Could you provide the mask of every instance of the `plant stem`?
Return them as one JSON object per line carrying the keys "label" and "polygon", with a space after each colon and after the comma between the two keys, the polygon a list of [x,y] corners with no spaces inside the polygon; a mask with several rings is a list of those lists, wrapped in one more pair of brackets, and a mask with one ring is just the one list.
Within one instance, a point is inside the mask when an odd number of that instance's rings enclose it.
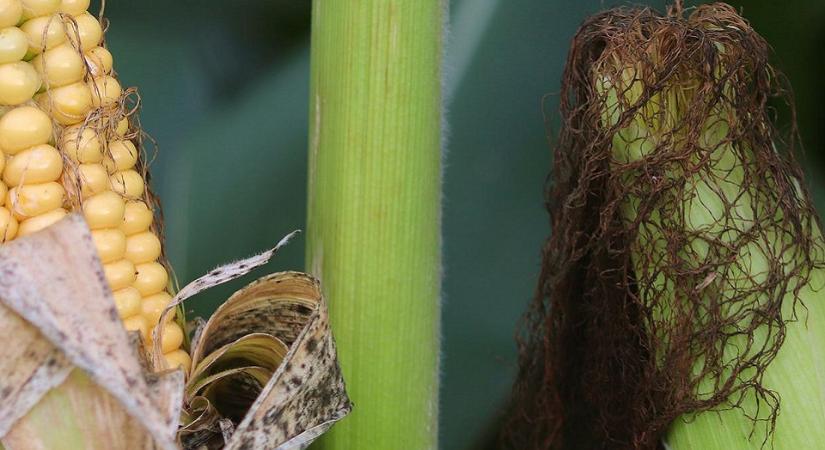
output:
{"label": "plant stem", "polygon": [[442,29],[446,8],[443,0],[317,0],[313,1],[309,157],[309,189],[307,263],[310,271],[322,280],[348,392],[356,405],[352,415],[333,428],[320,445],[327,449],[380,448],[424,449],[437,447],[437,436],[440,262],[440,158]]}

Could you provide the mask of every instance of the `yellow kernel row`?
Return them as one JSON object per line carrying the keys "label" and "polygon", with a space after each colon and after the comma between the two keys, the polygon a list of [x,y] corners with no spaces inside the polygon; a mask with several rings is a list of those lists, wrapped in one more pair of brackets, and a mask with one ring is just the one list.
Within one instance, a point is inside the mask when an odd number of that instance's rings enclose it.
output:
{"label": "yellow kernel row", "polygon": [[[144,194],[143,178],[135,169],[138,158],[138,150],[132,142],[124,138],[127,128],[123,127],[115,132],[114,139],[106,140],[91,128],[81,128],[76,126],[66,128],[61,139],[64,151],[68,150],[69,158],[79,163],[84,163],[103,168],[109,177],[108,189],[85,200],[82,206],[91,229],[99,229],[93,235],[121,316],[127,329],[140,332],[144,336],[146,344],[151,348],[153,326],[158,323],[161,313],[171,300],[171,296],[166,291],[169,279],[167,271],[158,261],[161,255],[161,242],[151,229],[154,214],[143,200],[129,200],[142,198]],[[163,325],[163,340],[161,349],[172,368],[181,365],[188,367],[188,355],[180,349],[184,339],[183,329],[176,323],[168,319]]]}

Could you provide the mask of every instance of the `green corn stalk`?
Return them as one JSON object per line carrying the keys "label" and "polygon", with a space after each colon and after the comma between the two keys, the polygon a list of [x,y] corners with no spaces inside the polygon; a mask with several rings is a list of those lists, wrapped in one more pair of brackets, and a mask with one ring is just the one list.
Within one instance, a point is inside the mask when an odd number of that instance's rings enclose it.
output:
{"label": "green corn stalk", "polygon": [[[763,386],[779,394],[781,403],[773,435],[767,435],[770,406],[759,402],[753,391],[747,391],[739,408],[717,410],[684,416],[673,423],[665,439],[666,448],[677,450],[703,449],[760,449],[764,442],[776,449],[814,448],[825,442],[825,306],[822,302],[822,289],[825,284],[825,256],[818,247],[813,257],[817,268],[806,274],[807,281],[798,294],[802,304],[793,309],[793,292],[785,294],[782,313],[784,319],[798,318],[788,323],[783,345],[765,373],[762,382]],[[708,255],[712,240],[731,241],[744,232],[757,220],[784,220],[780,217],[765,217],[763,206],[754,201],[754,189],[764,189],[771,184],[770,179],[744,189],[745,166],[752,164],[724,140],[730,121],[736,120],[736,112],[720,106],[710,116],[705,124],[700,142],[705,149],[711,149],[709,175],[686,175],[686,186],[680,199],[686,231],[699,233],[683,250],[682,258],[699,262]],[[671,139],[675,120],[686,113],[690,91],[683,86],[671,86],[647,101],[627,125],[615,134],[613,140],[613,158],[618,163],[630,163],[649,156],[665,136]],[[722,270],[718,279],[707,286],[723,297],[733,291],[756,287],[770,272],[769,259],[778,257],[789,263],[796,257],[786,246],[787,237],[766,233],[738,250],[735,264]],[[655,226],[640,225],[636,248],[639,253],[631,255],[637,271],[655,269],[644,264],[666,264],[664,242],[659,225],[675,212],[653,212],[648,221]],[[641,97],[641,81],[633,79],[633,69],[626,69],[619,84],[630,89],[614,87],[606,78],[596,85],[605,98],[603,121],[610,126],[617,124],[624,106],[636,103]],[[766,330],[760,329],[752,342],[735,338],[726,342],[722,352],[726,361],[753,352],[770,343]],[[629,197],[622,206],[623,219],[631,223],[637,216],[638,198]],[[660,275],[648,289],[673,293],[673,286]],[[698,388],[700,394],[713,392],[714,386],[710,380],[703,379]],[[655,312],[656,319],[666,319],[671,310],[669,305]],[[759,301],[759,293],[741,301]],[[683,177],[681,173],[670,173],[666,177]],[[643,259],[641,251],[656,256]],[[700,374],[701,358],[694,369]],[[668,109],[664,115],[660,109],[663,103]],[[814,238],[822,242],[818,229]],[[726,213],[726,204],[732,212]]]}
{"label": "green corn stalk", "polygon": [[307,262],[309,271],[322,280],[347,389],[356,407],[352,415],[335,426],[320,442],[323,449],[382,448],[424,449],[437,447],[437,435],[440,262],[440,157],[442,33],[447,4],[441,0],[315,0],[313,4],[309,155],[309,184]]}

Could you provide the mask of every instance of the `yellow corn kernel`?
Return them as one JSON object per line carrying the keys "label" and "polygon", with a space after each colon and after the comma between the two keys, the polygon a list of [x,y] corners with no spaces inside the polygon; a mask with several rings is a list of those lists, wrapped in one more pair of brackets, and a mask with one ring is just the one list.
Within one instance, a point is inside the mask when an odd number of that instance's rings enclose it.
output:
{"label": "yellow corn kernel", "polygon": [[134,283],[136,278],[136,268],[131,262],[125,259],[122,259],[118,261],[104,264],[104,269],[105,275],[110,287],[114,291],[128,287]]}
{"label": "yellow corn kernel", "polygon": [[161,251],[161,245],[160,241],[156,235],[150,231],[146,231],[128,237],[126,244],[126,258],[136,264],[151,262],[156,260],[160,257]]}
{"label": "yellow corn kernel", "polygon": [[5,203],[18,220],[23,220],[40,215],[61,207],[65,199],[65,191],[61,183],[51,182],[39,184],[27,184],[11,188],[8,192],[5,201]]}
{"label": "yellow corn kernel", "polygon": [[60,140],[60,148],[72,161],[83,164],[98,163],[103,160],[103,150],[97,132],[89,126],[78,124],[65,129]]}
{"label": "yellow corn kernel", "polygon": [[29,101],[38,90],[41,83],[40,78],[36,71],[30,63],[23,61],[19,61],[0,65],[0,104],[7,105],[17,105]]}
{"label": "yellow corn kernel", "polygon": [[12,239],[17,235],[18,227],[18,222],[8,209],[0,206],[0,243],[8,241]]}
{"label": "yellow corn kernel", "polygon": [[107,107],[117,102],[121,96],[122,90],[121,86],[117,80],[111,76],[106,75],[94,78],[89,83],[89,88],[91,92],[94,107]]}
{"label": "yellow corn kernel", "polygon": [[140,315],[136,315],[127,318],[123,320],[124,326],[128,331],[138,331],[145,342],[149,338],[148,327],[144,318]]}
{"label": "yellow corn kernel", "polygon": [[128,198],[138,198],[143,196],[145,187],[143,176],[134,170],[125,170],[127,171],[116,172],[110,176],[110,188],[121,195]]}
{"label": "yellow corn kernel", "polygon": [[[62,180],[70,199],[87,198],[109,190],[108,184],[109,184],[108,174],[102,164],[81,164],[76,166],[76,169],[64,171]],[[80,192],[78,195],[78,188]]]}
{"label": "yellow corn kernel", "polygon": [[22,18],[25,20],[42,16],[50,15],[58,11],[61,1],[59,0],[20,0],[22,4]]}
{"label": "yellow corn kernel", "polygon": [[108,153],[105,155],[103,163],[110,173],[127,170],[133,168],[137,161],[138,154],[137,150],[130,140],[113,140],[108,143]]}
{"label": "yellow corn kernel", "polygon": [[82,207],[84,216],[90,229],[95,230],[112,228],[117,229],[124,217],[125,204],[120,195],[110,191],[104,191],[85,200]]}
{"label": "yellow corn kernel", "polygon": [[91,74],[96,77],[102,76],[110,73],[113,67],[113,58],[111,53],[104,47],[99,46],[90,49],[85,54],[85,58]]}
{"label": "yellow corn kernel", "polygon": [[[162,353],[168,353],[179,349],[183,342],[184,336],[181,328],[176,322],[168,322],[163,325],[162,333],[161,346]],[[152,335],[153,331],[149,333],[149,338],[147,341],[147,346],[151,346],[153,342]]]}
{"label": "yellow corn kernel", "polygon": [[52,89],[46,93],[38,94],[35,99],[42,108],[51,113],[52,117],[59,123],[63,125],[70,125],[78,123],[84,120],[92,107],[92,98],[91,93],[87,85],[82,82],[78,82]]}
{"label": "yellow corn kernel", "polygon": [[109,228],[107,229],[101,229],[92,231],[92,237],[102,263],[113,262],[123,258],[126,252],[127,245],[125,233],[118,229]]}
{"label": "yellow corn kernel", "polygon": [[28,47],[28,35],[18,28],[13,26],[9,26],[0,30],[0,63],[6,63],[20,61],[26,54]]}
{"label": "yellow corn kernel", "polygon": [[84,13],[88,9],[90,4],[90,0],[62,0],[59,8],[59,12],[69,14],[75,16]]}
{"label": "yellow corn kernel", "polygon": [[185,373],[189,372],[191,365],[191,358],[183,349],[180,349],[164,354],[167,366],[172,369],[181,368]]}
{"label": "yellow corn kernel", "polygon": [[47,114],[38,108],[31,106],[22,106],[13,109],[0,117],[0,149],[8,155],[14,155],[22,150],[34,146],[48,143],[52,136],[52,125],[51,120]]}
{"label": "yellow corn kernel", "polygon": [[99,45],[103,36],[103,31],[100,24],[96,18],[87,12],[85,12],[73,17],[77,26],[76,30],[70,25],[67,33],[70,41],[77,47],[79,46],[82,51],[85,52]]}
{"label": "yellow corn kernel", "polygon": [[31,62],[33,66],[41,78],[45,87],[50,89],[63,86],[77,82],[83,79],[85,71],[85,62],[82,56],[69,44],[64,44],[51,49],[34,58]]}
{"label": "yellow corn kernel", "polygon": [[109,191],[109,187],[108,174],[102,164],[83,164],[78,167],[78,171],[81,177],[80,179],[81,185],[81,195],[84,199],[97,194]]}
{"label": "yellow corn kernel", "polygon": [[[8,188],[5,183],[1,182],[0,183],[0,206],[4,206],[5,204],[5,200],[8,192]],[[3,158],[1,157],[0,157],[1,160]]]}
{"label": "yellow corn kernel", "polygon": [[59,15],[51,15],[31,19],[23,23],[20,28],[28,37],[28,43],[29,43],[27,55],[31,56],[38,55],[44,51],[54,48],[66,41],[66,32],[62,21]]}
{"label": "yellow corn kernel", "polygon": [[120,120],[117,124],[115,132],[118,137],[122,138],[126,135],[129,130],[129,122],[128,118],[124,117],[124,118]]}
{"label": "yellow corn kernel", "polygon": [[19,24],[22,18],[23,8],[20,0],[0,0],[0,27],[10,27]]}
{"label": "yellow corn kernel", "polygon": [[127,287],[113,292],[114,301],[120,317],[124,319],[141,314],[141,297],[139,292],[135,289],[131,287]]}
{"label": "yellow corn kernel", "polygon": [[129,236],[148,230],[152,224],[153,218],[153,213],[143,201],[130,201],[126,203],[121,229]]}
{"label": "yellow corn kernel", "polygon": [[144,297],[160,292],[166,289],[168,281],[168,275],[166,269],[160,264],[156,262],[150,262],[137,265],[135,267],[137,275],[133,285]]}
{"label": "yellow corn kernel", "polygon": [[19,223],[17,234],[17,237],[21,237],[26,236],[41,230],[57,222],[63,218],[68,214],[66,210],[62,208],[58,208],[49,212],[25,220]]}
{"label": "yellow corn kernel", "polygon": [[3,172],[3,180],[8,186],[13,187],[22,183],[27,184],[46,183],[44,182],[55,181],[59,179],[63,169],[63,161],[59,152],[53,146],[46,144],[41,144],[20,152],[8,159],[6,166]]}
{"label": "yellow corn kernel", "polygon": [[[141,313],[150,325],[153,326],[157,325],[164,310],[168,306],[172,299],[172,297],[167,291],[162,291],[162,292],[143,298],[141,305]],[[174,313],[170,313],[167,317],[166,321],[169,321],[173,319],[175,315]]]}

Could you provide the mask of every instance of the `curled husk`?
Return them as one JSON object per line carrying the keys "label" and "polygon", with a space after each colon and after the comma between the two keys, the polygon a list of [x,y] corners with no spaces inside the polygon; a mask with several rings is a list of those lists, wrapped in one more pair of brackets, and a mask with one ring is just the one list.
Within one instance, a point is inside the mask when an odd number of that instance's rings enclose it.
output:
{"label": "curled husk", "polygon": [[213,314],[200,331],[193,347],[193,366],[185,391],[185,420],[178,434],[185,449],[215,448],[234,449],[257,448],[299,449],[305,447],[347,414],[352,408],[337,361],[335,344],[329,329],[329,319],[318,281],[307,274],[295,272],[280,272],[261,278],[237,292]]}

